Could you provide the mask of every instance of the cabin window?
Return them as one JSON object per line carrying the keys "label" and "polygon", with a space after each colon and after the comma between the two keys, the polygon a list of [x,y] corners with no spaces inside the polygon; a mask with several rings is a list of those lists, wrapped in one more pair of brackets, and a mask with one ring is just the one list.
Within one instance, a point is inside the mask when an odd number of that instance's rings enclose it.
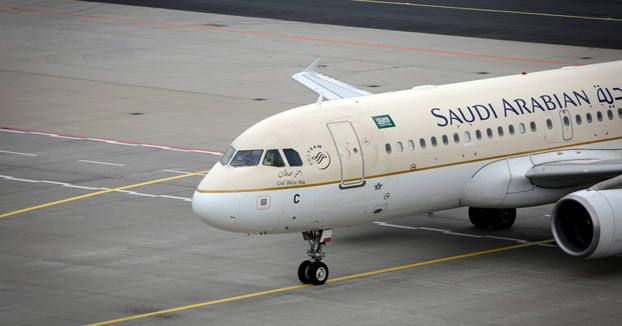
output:
{"label": "cabin window", "polygon": [[408,146],[410,151],[414,151],[415,147],[414,141],[412,140],[408,140]]}
{"label": "cabin window", "polygon": [[619,118],[621,118],[622,120],[622,108],[618,108],[618,110],[617,110]]}
{"label": "cabin window", "polygon": [[391,145],[388,143],[385,144],[385,149],[388,154],[390,154],[392,151]]}
{"label": "cabin window", "polygon": [[586,115],[586,119],[588,123],[591,123],[592,121],[592,117],[591,113],[587,113]]}
{"label": "cabin window", "polygon": [[435,136],[432,136],[431,138],[431,142],[432,146],[436,147],[437,145],[437,140]]}
{"label": "cabin window", "polygon": [[230,164],[232,166],[254,166],[258,165],[262,155],[263,151],[264,150],[258,149],[254,150],[246,150],[238,151],[233,159]]}
{"label": "cabin window", "polygon": [[564,116],[563,118],[563,122],[565,126],[569,126],[570,124],[570,120],[568,116]]}
{"label": "cabin window", "polygon": [[519,131],[524,134],[526,130],[524,123],[519,123]]}
{"label": "cabin window", "polygon": [[467,142],[467,143],[471,141],[471,137],[470,132],[466,131],[464,132],[465,142]]}
{"label": "cabin window", "polygon": [[510,135],[514,135],[515,134],[515,130],[514,126],[510,124],[509,126],[508,124],[508,131]]}
{"label": "cabin window", "polygon": [[608,109],[607,114],[609,120],[613,120],[614,116],[614,115],[612,111],[613,110],[609,110]]}
{"label": "cabin window", "polygon": [[453,135],[453,139],[455,143],[460,143],[460,138],[458,133],[454,133]]}
{"label": "cabin window", "polygon": [[225,153],[224,153],[219,162],[223,165],[228,165],[235,152],[235,149],[231,146],[229,146],[229,147]]}
{"label": "cabin window", "polygon": [[531,131],[535,132],[537,129],[536,123],[533,121],[530,122],[530,127]]}
{"label": "cabin window", "polygon": [[548,129],[552,129],[553,127],[552,121],[551,119],[547,119],[546,122],[547,127]]}
{"label": "cabin window", "polygon": [[426,146],[426,142],[424,138],[420,138],[420,146],[423,150]]}
{"label": "cabin window", "polygon": [[502,126],[499,126],[497,130],[498,130],[498,135],[501,137],[505,136],[504,135],[504,131]]}
{"label": "cabin window", "polygon": [[397,150],[398,152],[402,152],[403,150],[403,146],[401,142],[399,140],[396,144]]}
{"label": "cabin window", "polygon": [[448,142],[448,138],[447,135],[443,135],[442,138],[443,144],[446,145],[447,145],[449,141]]}
{"label": "cabin window", "polygon": [[482,134],[480,130],[478,128],[475,132],[476,138],[479,140],[483,139],[482,138]]}
{"label": "cabin window", "polygon": [[486,132],[488,137],[488,138],[492,138],[493,137],[493,133],[491,128],[487,128]]}
{"label": "cabin window", "polygon": [[580,114],[577,114],[576,117],[576,121],[577,125],[581,125],[582,123],[582,119]]}
{"label": "cabin window", "polygon": [[603,116],[601,112],[599,111],[597,111],[597,117],[598,121],[602,121],[603,120]]}
{"label": "cabin window", "polygon": [[262,164],[266,166],[282,167],[286,166],[280,154],[277,149],[273,149],[271,150],[267,150],[263,160]]}

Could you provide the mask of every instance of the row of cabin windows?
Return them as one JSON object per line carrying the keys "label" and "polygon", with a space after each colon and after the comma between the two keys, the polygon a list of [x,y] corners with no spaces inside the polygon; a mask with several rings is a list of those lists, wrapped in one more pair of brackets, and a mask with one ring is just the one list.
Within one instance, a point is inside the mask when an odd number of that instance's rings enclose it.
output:
{"label": "row of cabin windows", "polygon": [[[454,133],[451,138],[454,144],[459,144],[461,140],[460,134]],[[498,136],[502,138],[505,134],[505,130],[503,126],[498,126],[496,131]],[[516,132],[515,126],[511,124],[507,126],[507,131],[509,135],[514,135]],[[466,131],[463,133],[464,141],[468,143],[472,139],[470,131]],[[425,138],[419,138],[419,148],[424,149],[428,146]],[[435,147],[439,145],[437,137],[433,136],[429,138],[431,146]],[[448,135],[441,135],[441,142],[445,145],[449,145],[450,139]],[[519,132],[523,134],[528,130],[524,123],[519,123],[518,128]],[[483,138],[483,134],[481,130],[478,129],[474,131],[476,140],[480,140]],[[407,143],[408,148],[411,152],[415,150],[415,142],[412,140],[408,140]],[[493,129],[487,128],[485,131],[487,138],[493,138],[494,134]],[[403,153],[404,147],[401,141],[396,142],[396,150]],[[537,130],[537,124],[532,120],[529,124],[530,130],[534,132]],[[390,143],[385,143],[385,149],[387,153],[392,153],[392,147]]]}
{"label": "row of cabin windows", "polygon": [[[497,133],[499,137],[503,137],[505,133],[503,126],[497,126]],[[413,140],[408,140],[407,144],[410,151],[415,151],[415,144]],[[514,125],[510,124],[507,128],[509,135],[513,135],[516,133]],[[519,123],[518,128],[521,134],[526,133],[526,127],[524,123]],[[464,131],[464,139],[467,143],[471,141],[471,135],[469,131]],[[456,144],[460,143],[460,136],[458,133],[454,133],[452,138],[454,143]],[[398,141],[396,144],[396,148],[398,152],[403,152],[404,148],[402,142]],[[490,128],[486,128],[486,136],[491,139],[494,135],[494,131]],[[442,135],[441,138],[443,145],[449,145],[449,137],[446,135]],[[426,149],[426,139],[420,137],[419,145],[422,149]],[[567,115],[562,118],[564,126],[568,127],[570,124],[570,119]],[[529,124],[529,127],[534,133],[537,129],[537,124],[532,120]],[[582,125],[582,116],[578,113],[575,117],[577,125]],[[593,118],[591,113],[586,113],[585,115],[587,123],[592,123]],[[607,110],[607,116],[609,120],[614,120],[614,112],[611,110]],[[482,140],[482,133],[478,128],[475,132],[475,136],[478,140]],[[436,147],[438,144],[437,138],[433,136],[430,139],[431,145]],[[603,121],[603,115],[601,111],[597,111],[596,114],[597,121]],[[392,153],[392,147],[390,143],[386,143],[385,148],[387,153]],[[552,129],[553,127],[552,119],[547,119],[546,124],[548,129]],[[622,108],[617,108],[618,118],[622,119]]]}
{"label": "row of cabin windows", "polygon": [[[575,120],[577,125],[582,125],[583,121],[581,114],[575,114]],[[570,119],[568,116],[564,116],[562,120],[565,127],[570,126]],[[586,113],[585,116],[587,123],[593,123],[593,118],[591,113]],[[596,117],[598,121],[603,121],[604,119],[603,115],[601,111],[596,111]],[[610,121],[614,119],[614,112],[611,110],[607,110],[607,117]],[[551,119],[546,119],[547,129],[552,129],[553,125]],[[617,109],[619,119],[622,119],[622,108]]]}
{"label": "row of cabin windows", "polygon": [[[265,150],[265,155],[263,155],[264,150],[260,149],[236,151],[231,145],[221,158],[220,163],[224,165],[230,165],[235,167],[244,166],[257,166],[261,160],[263,164],[261,165],[277,167],[285,167],[285,163],[278,149]],[[290,167],[300,166],[303,165],[301,158],[296,150],[290,148],[281,149]]]}

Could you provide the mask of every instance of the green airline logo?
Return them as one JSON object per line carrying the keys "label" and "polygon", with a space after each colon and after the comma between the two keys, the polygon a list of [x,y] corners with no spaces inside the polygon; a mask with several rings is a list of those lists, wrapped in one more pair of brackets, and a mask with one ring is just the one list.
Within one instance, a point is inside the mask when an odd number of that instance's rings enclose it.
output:
{"label": "green airline logo", "polygon": [[394,127],[395,127],[395,125],[393,121],[389,115],[379,115],[381,116],[376,116],[372,117],[372,118],[379,129]]}

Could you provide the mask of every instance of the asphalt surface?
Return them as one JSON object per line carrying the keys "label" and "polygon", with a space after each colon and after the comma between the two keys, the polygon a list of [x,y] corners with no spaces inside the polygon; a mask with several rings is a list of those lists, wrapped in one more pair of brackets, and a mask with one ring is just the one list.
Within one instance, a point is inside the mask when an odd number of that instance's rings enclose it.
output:
{"label": "asphalt surface", "polygon": [[[396,0],[391,1],[364,2],[348,0],[327,0],[305,1],[273,0],[256,1],[240,0],[180,0],[176,1],[156,0],[118,0],[104,1],[100,2],[124,4],[201,12],[337,25],[415,32],[531,42],[572,45],[603,48],[622,49],[622,0],[583,1],[579,0],[525,1],[499,1],[485,0],[465,1],[453,0],[431,1],[427,0],[415,1]],[[403,3],[422,5],[430,5],[431,7],[407,5]],[[610,21],[595,18],[614,18]]]}
{"label": "asphalt surface", "polygon": [[[552,243],[529,245],[550,238],[550,205],[518,210],[517,225],[503,232],[473,229],[463,208],[334,230],[333,239],[326,248],[331,282],[319,287],[300,287],[295,270],[308,249],[300,234],[252,236],[224,232],[204,225],[193,215],[189,201],[201,177],[170,178],[209,169],[236,136],[261,119],[290,108],[314,102],[318,96],[289,79],[318,57],[322,58],[321,72],[375,93],[428,84],[439,84],[622,59],[622,50],[518,42],[316,24],[291,21],[66,0],[10,0],[0,2],[0,134],[0,215],[12,213],[0,218],[0,325],[79,325],[103,322],[115,325],[316,325],[320,323],[332,325],[617,325],[622,323],[622,257],[591,261],[569,257]],[[385,270],[411,264],[407,269]],[[132,188],[109,191],[126,185]]]}

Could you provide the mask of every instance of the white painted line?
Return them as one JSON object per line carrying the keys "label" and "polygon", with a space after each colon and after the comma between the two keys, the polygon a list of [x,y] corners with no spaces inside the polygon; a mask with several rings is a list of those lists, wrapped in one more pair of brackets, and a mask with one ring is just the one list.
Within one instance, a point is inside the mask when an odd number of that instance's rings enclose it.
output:
{"label": "white painted line", "polygon": [[52,134],[53,135],[48,135],[52,137],[67,139],[78,140],[81,138],[67,136]]}
{"label": "white painted line", "polygon": [[13,130],[0,127],[0,132],[7,132],[27,134],[41,135],[53,137],[62,138],[81,140],[87,140],[101,142],[111,144],[119,145],[130,146],[134,147],[139,146],[156,148],[166,150],[182,152],[190,152],[206,154],[211,154],[219,156],[223,155],[223,153],[216,151],[198,149],[186,148],[180,148],[172,146],[149,144],[145,143],[133,142],[129,142],[121,140],[106,139],[91,137],[76,136],[64,135],[53,133],[41,132],[26,130]]}
{"label": "white painted line", "polygon": [[165,198],[176,199],[182,200],[185,201],[191,202],[192,200],[191,198],[181,197],[165,195],[160,195],[159,197]]}
{"label": "white painted line", "polygon": [[19,152],[8,151],[4,150],[0,150],[0,153],[4,153],[13,154],[29,156],[38,156],[38,154],[27,153]]}
{"label": "white painted line", "polygon": [[[59,185],[64,187],[73,188],[92,190],[108,190],[111,188],[99,187],[92,187],[75,185],[63,182],[54,181],[46,180],[34,180],[28,179],[18,178],[11,176],[4,175],[0,175],[0,178],[13,181],[17,181],[33,183],[43,183]],[[182,200],[187,202],[191,202],[193,200],[191,198],[165,195],[148,194],[127,190],[117,190],[114,192],[120,192],[125,194],[145,197],[158,198],[164,198],[178,200]]]}
{"label": "white painted line", "polygon": [[[161,170],[164,172],[169,172],[181,174],[189,174],[192,172],[188,172],[179,170]],[[196,174],[199,175],[204,176],[207,174]]]}
{"label": "white painted line", "polygon": [[78,160],[78,161],[87,163],[100,164],[104,165],[121,166],[126,166],[123,164],[114,163],[106,162],[97,161],[87,160]]}
{"label": "white painted line", "polygon": [[521,243],[528,243],[530,242],[526,240],[513,238],[496,236],[489,235],[485,235],[484,237],[489,238],[503,240],[511,241]]}
{"label": "white painted line", "polygon": [[[439,232],[448,235],[467,237],[474,238],[489,238],[520,243],[529,243],[532,242],[528,240],[505,237],[490,235],[478,235],[461,233],[453,232],[449,230],[431,228],[427,227],[416,227],[400,225],[391,224],[383,222],[372,222],[375,224],[381,226],[396,228],[413,230],[417,230],[432,231]],[[546,244],[540,244],[537,246],[550,247],[557,247],[557,245],[545,243]]]}
{"label": "white painted line", "polygon": [[19,181],[33,183],[39,183],[40,181],[28,179],[18,178],[10,176],[2,175],[0,175],[0,177],[5,179],[8,180],[15,181]]}

